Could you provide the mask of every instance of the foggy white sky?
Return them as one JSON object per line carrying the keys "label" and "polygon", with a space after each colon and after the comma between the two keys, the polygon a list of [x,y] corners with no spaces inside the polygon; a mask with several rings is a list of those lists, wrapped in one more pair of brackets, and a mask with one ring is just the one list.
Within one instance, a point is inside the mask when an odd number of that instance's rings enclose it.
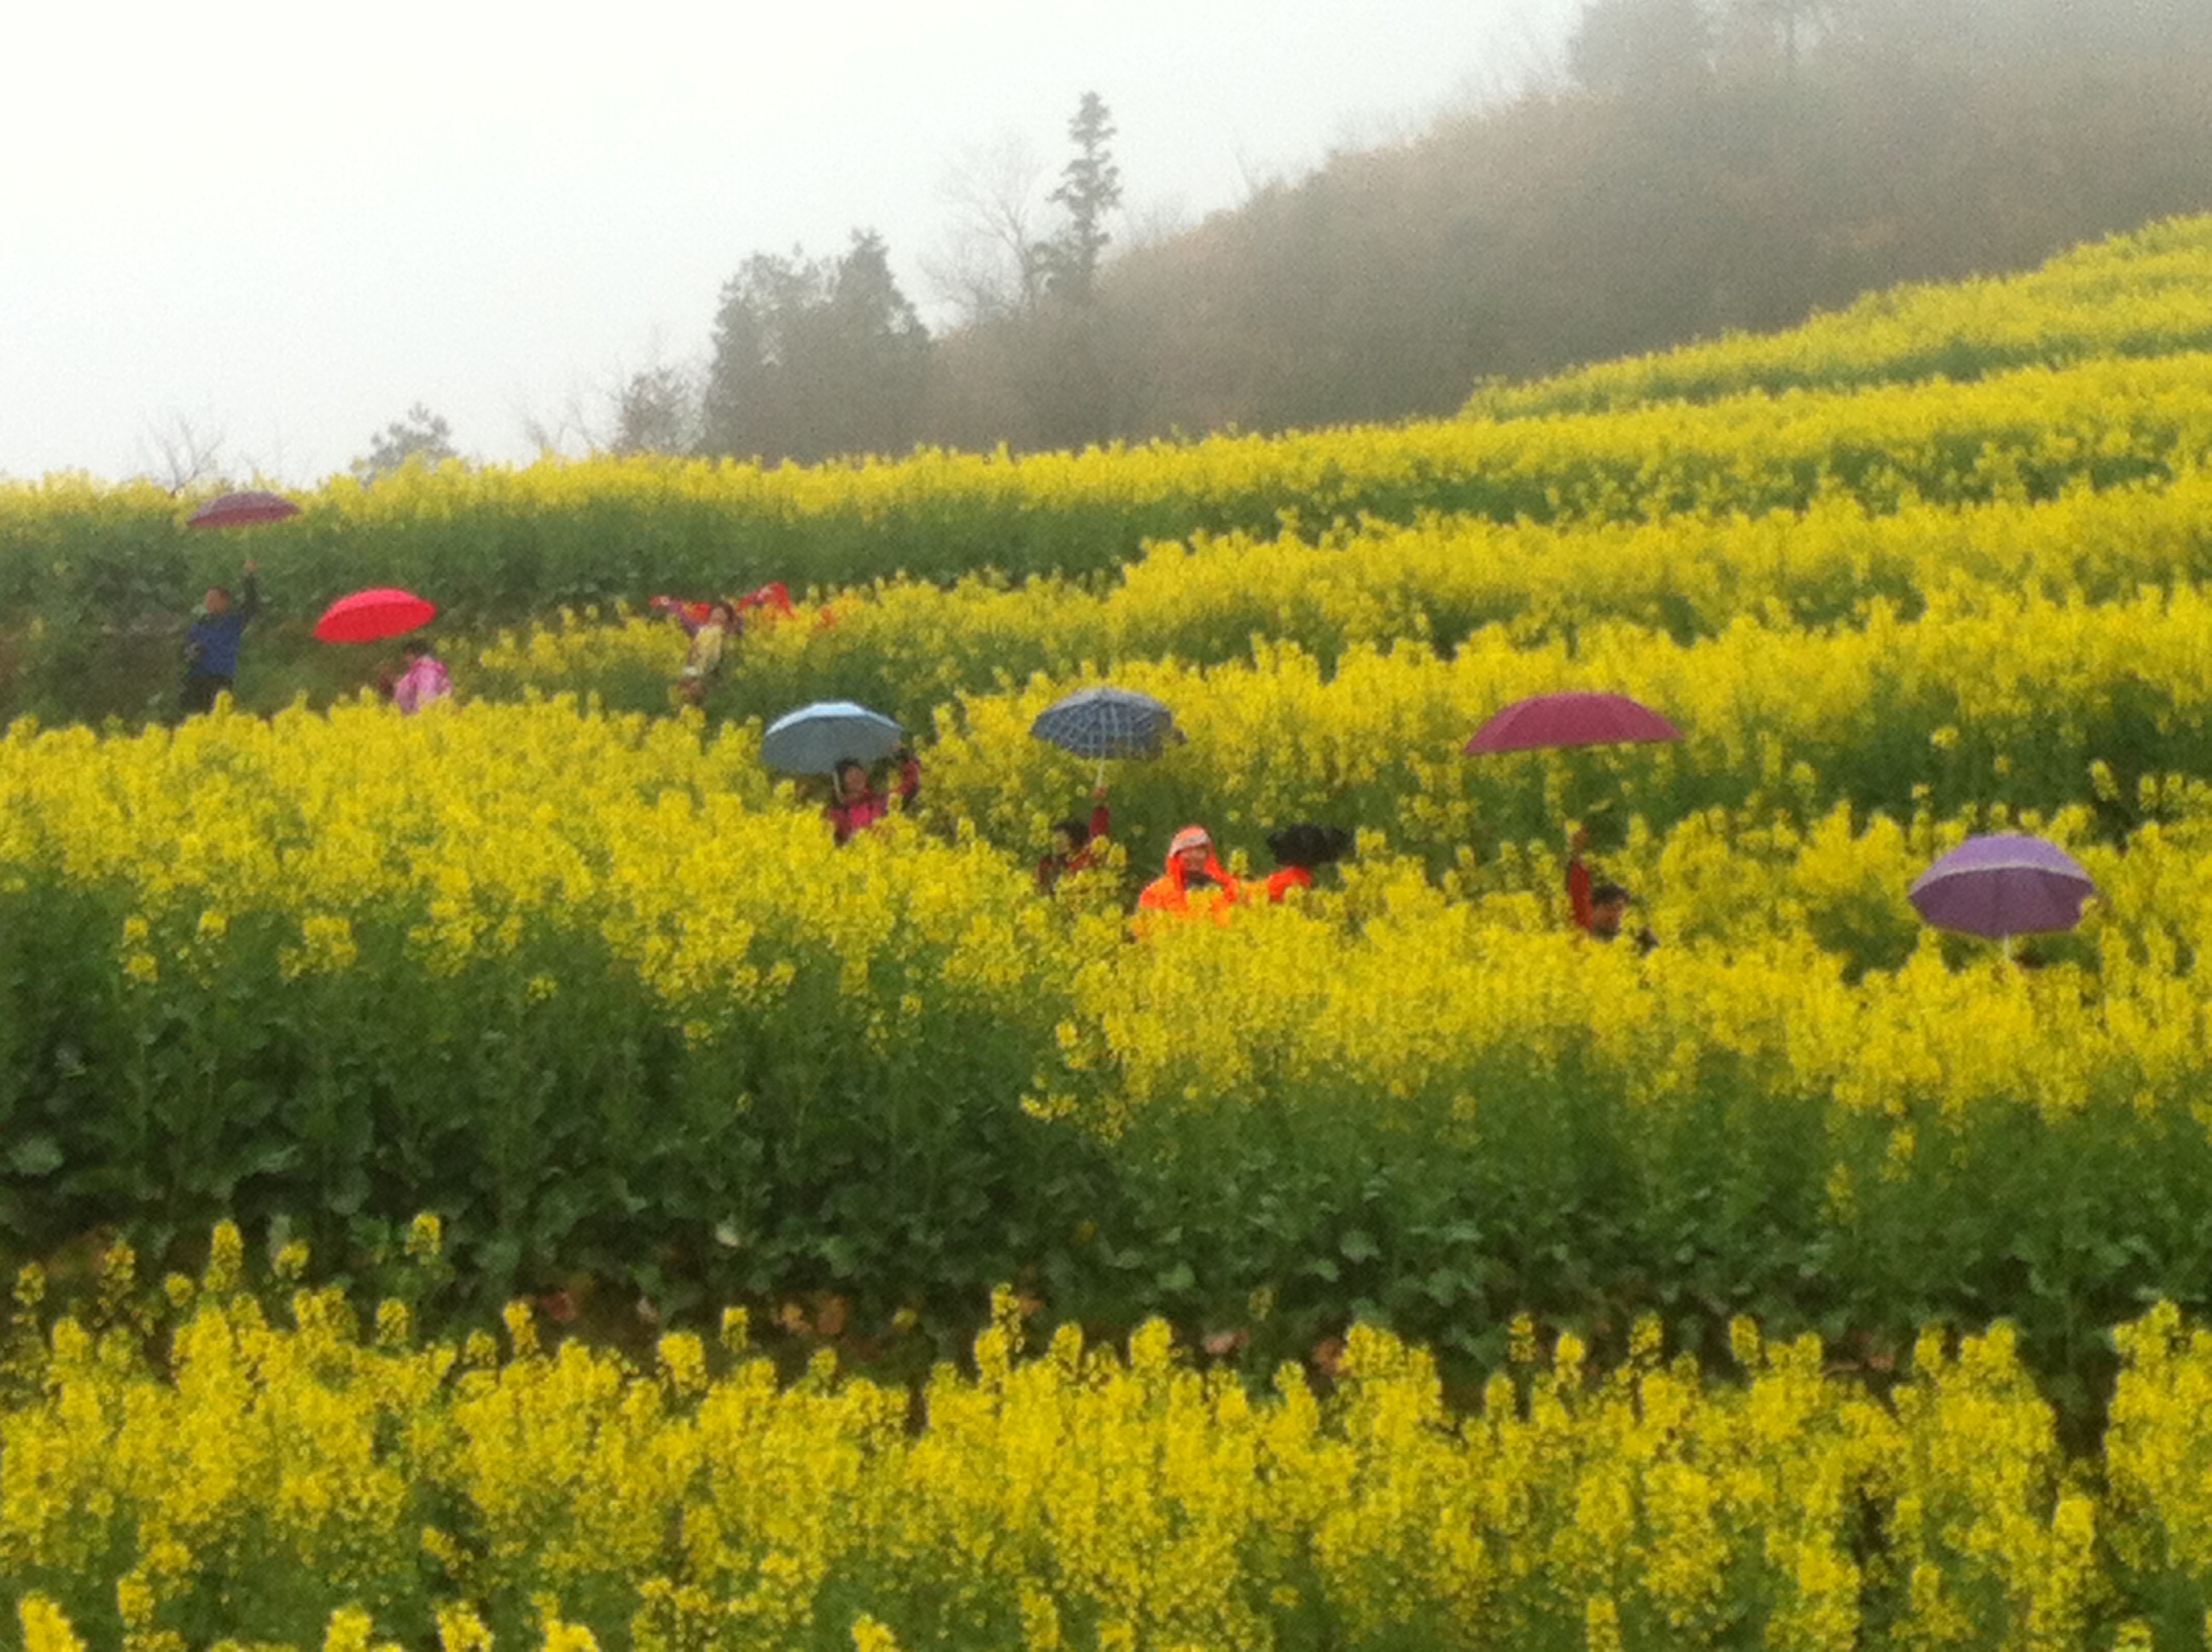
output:
{"label": "foggy white sky", "polygon": [[302,483],[341,469],[417,399],[448,418],[462,450],[484,459],[526,459],[524,422],[603,415],[606,391],[628,368],[704,356],[720,283],[754,250],[838,251],[854,225],[880,229],[909,295],[927,305],[921,260],[944,242],[951,213],[939,191],[963,154],[1016,134],[1056,173],[1068,118],[1085,88],[1108,100],[1129,210],[1174,207],[1190,221],[1240,199],[1252,179],[1304,172],[1333,148],[1405,128],[1472,92],[1504,89],[1553,61],[1580,0],[944,0],[942,4],[513,3],[501,0],[383,0],[356,6],[248,0],[27,0],[0,9],[0,476],[76,469],[120,477],[153,466],[152,431],[179,421],[223,438],[228,465]]}

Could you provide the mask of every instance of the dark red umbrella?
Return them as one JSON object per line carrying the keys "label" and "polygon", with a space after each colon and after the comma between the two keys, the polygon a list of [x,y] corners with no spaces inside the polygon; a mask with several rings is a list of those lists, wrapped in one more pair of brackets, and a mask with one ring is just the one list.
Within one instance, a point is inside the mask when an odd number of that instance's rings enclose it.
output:
{"label": "dark red umbrella", "polygon": [[1489,719],[1462,748],[1469,755],[1526,750],[1679,740],[1682,732],[1663,716],[1624,695],[1590,691],[1563,691],[1522,699],[1502,709]]}
{"label": "dark red umbrella", "polygon": [[374,641],[397,635],[426,623],[438,612],[434,604],[402,588],[383,587],[358,591],[337,599],[325,611],[314,627],[313,635],[319,640],[334,642]]}
{"label": "dark red umbrella", "polygon": [[186,520],[189,526],[216,527],[256,525],[276,521],[300,513],[300,506],[279,495],[261,489],[227,492],[199,506]]}

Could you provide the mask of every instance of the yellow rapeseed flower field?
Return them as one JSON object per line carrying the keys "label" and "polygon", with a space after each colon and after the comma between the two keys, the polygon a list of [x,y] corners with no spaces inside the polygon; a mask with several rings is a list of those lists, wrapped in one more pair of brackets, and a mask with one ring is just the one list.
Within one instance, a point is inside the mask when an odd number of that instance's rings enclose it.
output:
{"label": "yellow rapeseed flower field", "polygon": [[1621,1364],[1601,1375],[1571,1333],[1541,1352],[1528,1333],[1477,1399],[1449,1408],[1431,1357],[1382,1330],[1356,1329],[1326,1379],[1284,1365],[1264,1390],[1190,1363],[1152,1321],[1120,1349],[1090,1346],[1073,1326],[1025,1355],[1018,1308],[1003,1294],[966,1370],[939,1365],[915,1400],[818,1361],[800,1382],[782,1384],[733,1319],[716,1344],[670,1332],[644,1363],[541,1339],[526,1304],[509,1309],[505,1341],[416,1342],[389,1310],[365,1340],[337,1291],[298,1287],[275,1318],[240,1287],[240,1235],[222,1229],[205,1278],[170,1279],[167,1370],[147,1364],[143,1325],[19,1315],[9,1360],[18,1398],[0,1412],[0,1544],[24,1646],[558,1647],[1528,1645],[2081,1644],[2124,1592],[2201,1588],[2206,1545],[2185,1460],[2212,1366],[2206,1333],[2185,1337],[2169,1305],[2124,1330],[2107,1490],[2066,1468],[2052,1421],[2003,1329],[1952,1345],[1931,1335],[1884,1402],[1825,1370],[1817,1339],[1771,1344],[1739,1321],[1724,1377],[1665,1355],[1656,1321],[1640,1322]]}
{"label": "yellow rapeseed flower field", "polygon": [[[0,1379],[0,1593],[25,1647],[1464,1646],[2196,1644],[2212,1603],[2202,1204],[2212,1175],[2212,388],[2202,222],[2087,248],[2025,280],[1888,295],[1805,329],[1481,394],[1462,420],[1047,455],[932,453],[811,469],[617,459],[331,483],[264,538],[266,581],[297,605],[363,574],[434,590],[477,635],[449,648],[462,698],[409,718],[368,698],[137,727],[18,719],[0,741],[0,1252],[24,1270]],[[41,704],[227,546],[180,539],[167,496],[67,477],[0,487],[0,623]],[[2078,928],[2008,947],[1928,930],[1906,898],[1921,869],[1972,833],[2021,829],[2074,853],[2100,891]],[[767,772],[763,730],[794,705],[856,697],[895,716],[921,756],[920,794],[840,847],[819,780]],[[1090,867],[1042,889],[1032,866],[1100,774],[1029,732],[1054,698],[1108,680],[1168,701],[1187,742],[1109,768],[1112,827]],[[1565,687],[1630,692],[1680,724],[1679,744],[1471,759],[1461,744],[1510,700]],[[684,639],[641,604],[781,576],[802,589],[797,616],[754,620],[698,709],[671,697]],[[1222,922],[1130,921],[1133,895],[1193,822],[1243,885]],[[1577,823],[1658,944],[1603,944],[1569,924],[1564,857]],[[1303,819],[1355,832],[1357,852],[1277,906],[1261,892],[1272,829]]]}

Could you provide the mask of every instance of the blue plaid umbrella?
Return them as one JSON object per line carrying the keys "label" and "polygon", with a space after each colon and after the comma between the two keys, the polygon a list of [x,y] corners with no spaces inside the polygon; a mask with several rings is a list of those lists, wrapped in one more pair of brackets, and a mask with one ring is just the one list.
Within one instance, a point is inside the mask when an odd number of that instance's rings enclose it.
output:
{"label": "blue plaid umbrella", "polygon": [[1156,757],[1164,740],[1183,738],[1168,707],[1147,695],[1102,684],[1077,691],[1048,706],[1032,723],[1031,733],[1080,757]]}
{"label": "blue plaid umbrella", "polygon": [[762,740],[762,759],[771,768],[787,774],[832,774],[839,762],[848,758],[867,764],[889,756],[901,744],[903,736],[898,723],[851,701],[813,703],[785,714],[769,727]]}

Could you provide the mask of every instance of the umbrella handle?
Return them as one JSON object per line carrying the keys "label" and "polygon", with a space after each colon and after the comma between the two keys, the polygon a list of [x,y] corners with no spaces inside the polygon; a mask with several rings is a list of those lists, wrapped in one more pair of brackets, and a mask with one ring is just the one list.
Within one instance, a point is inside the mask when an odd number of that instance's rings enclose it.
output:
{"label": "umbrella handle", "polygon": [[1107,759],[1103,756],[1097,761],[1097,771],[1094,781],[1094,787],[1103,786],[1105,780]]}

